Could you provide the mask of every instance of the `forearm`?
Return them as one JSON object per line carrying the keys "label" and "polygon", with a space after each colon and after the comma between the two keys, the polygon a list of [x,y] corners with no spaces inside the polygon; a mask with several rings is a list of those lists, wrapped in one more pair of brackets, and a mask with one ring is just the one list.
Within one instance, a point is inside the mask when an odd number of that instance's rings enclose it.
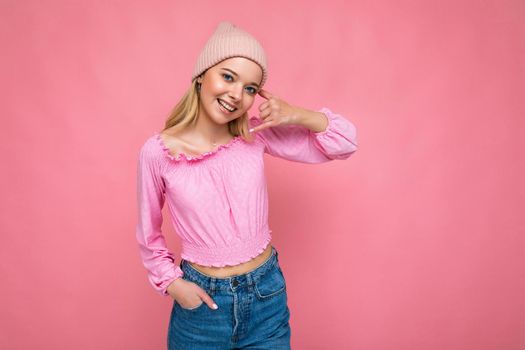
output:
{"label": "forearm", "polygon": [[320,132],[325,131],[328,125],[328,118],[322,112],[314,111],[303,108],[294,105],[294,111],[293,124],[301,125],[315,132]]}

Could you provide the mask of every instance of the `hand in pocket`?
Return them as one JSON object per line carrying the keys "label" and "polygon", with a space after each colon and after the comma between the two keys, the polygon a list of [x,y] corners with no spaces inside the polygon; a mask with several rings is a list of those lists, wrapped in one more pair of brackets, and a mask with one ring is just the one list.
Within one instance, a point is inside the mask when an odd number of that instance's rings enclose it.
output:
{"label": "hand in pocket", "polygon": [[205,303],[212,309],[216,309],[218,308],[211,297],[200,286],[193,282],[184,280],[182,277],[176,279],[169,285],[167,289],[168,293],[182,308],[189,309],[194,309],[198,307],[203,303]]}

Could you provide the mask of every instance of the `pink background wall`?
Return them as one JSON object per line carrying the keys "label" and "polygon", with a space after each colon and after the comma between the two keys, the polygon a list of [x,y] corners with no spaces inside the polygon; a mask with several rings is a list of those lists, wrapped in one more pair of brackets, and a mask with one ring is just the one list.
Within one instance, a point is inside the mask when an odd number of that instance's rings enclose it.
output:
{"label": "pink background wall", "polygon": [[[356,123],[360,150],[348,160],[316,165],[292,163],[266,156],[270,193],[270,223],[288,285],[293,349],[442,350],[525,349],[524,208],[524,34],[525,7],[523,1],[253,1],[6,1],[0,2],[2,154],[0,264],[2,283],[0,303],[0,349],[164,349],[171,301],[153,293],[141,264],[134,235],[136,219],[135,168],[138,149],[147,136],[160,129],[169,110],[187,89],[196,57],[220,20],[230,20],[255,35],[268,50],[270,74],[266,89],[306,108],[329,107]],[[181,248],[169,223],[164,228],[173,251],[178,255]]]}

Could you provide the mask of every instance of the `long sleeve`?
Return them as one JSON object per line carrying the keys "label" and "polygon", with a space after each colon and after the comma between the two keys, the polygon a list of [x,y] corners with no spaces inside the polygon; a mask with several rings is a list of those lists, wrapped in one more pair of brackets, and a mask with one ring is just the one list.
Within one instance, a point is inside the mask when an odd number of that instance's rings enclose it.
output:
{"label": "long sleeve", "polygon": [[[293,161],[305,163],[321,163],[337,159],[346,159],[357,150],[356,128],[354,124],[339,114],[334,113],[329,109],[325,107],[318,110],[327,116],[328,120],[328,125],[325,131],[315,132],[301,125],[283,125],[267,128],[256,132],[256,137],[260,138],[265,146],[265,152],[273,156]],[[257,126],[263,122],[256,117],[249,120],[252,126]]]}
{"label": "long sleeve", "polygon": [[162,295],[168,296],[167,288],[170,283],[177,278],[183,276],[183,272],[179,266],[175,263],[174,255],[168,250],[165,239],[161,230],[163,220],[161,211],[165,200],[165,185],[163,180],[160,175],[159,159],[159,155],[152,146],[151,142],[146,142],[140,149],[137,167],[137,190],[138,212],[138,222],[136,228],[136,236],[139,246],[139,251],[142,262],[148,273],[148,280],[157,292]]}

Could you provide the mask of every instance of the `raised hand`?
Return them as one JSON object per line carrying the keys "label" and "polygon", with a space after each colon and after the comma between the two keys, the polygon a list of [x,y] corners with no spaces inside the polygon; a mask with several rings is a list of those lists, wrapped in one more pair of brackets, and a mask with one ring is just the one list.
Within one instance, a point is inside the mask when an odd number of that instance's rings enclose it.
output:
{"label": "raised hand", "polygon": [[292,124],[296,123],[298,109],[295,106],[291,105],[284,100],[269,92],[261,88],[258,93],[267,100],[259,106],[260,114],[260,119],[264,122],[260,125],[249,130],[252,132],[256,132],[271,127],[284,124]]}

